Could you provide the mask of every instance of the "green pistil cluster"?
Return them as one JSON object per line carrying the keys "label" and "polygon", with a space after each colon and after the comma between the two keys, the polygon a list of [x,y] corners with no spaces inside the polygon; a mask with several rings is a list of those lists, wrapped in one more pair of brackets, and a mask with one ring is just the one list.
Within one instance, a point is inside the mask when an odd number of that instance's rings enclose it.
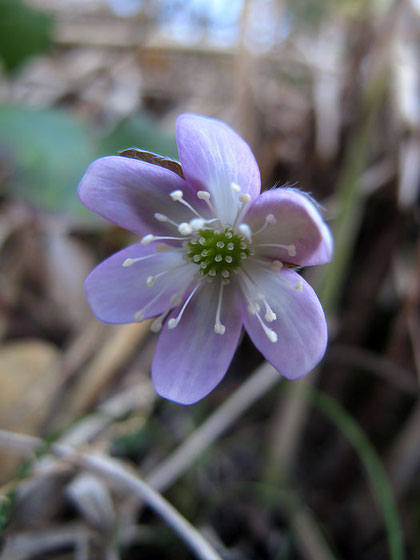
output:
{"label": "green pistil cluster", "polygon": [[206,275],[213,277],[220,275],[223,279],[228,279],[230,275],[238,269],[242,261],[249,256],[251,252],[245,239],[233,232],[232,228],[225,228],[224,231],[220,231],[209,229],[203,229],[198,231],[197,236],[187,243],[187,255],[199,268],[199,272],[202,276]]}

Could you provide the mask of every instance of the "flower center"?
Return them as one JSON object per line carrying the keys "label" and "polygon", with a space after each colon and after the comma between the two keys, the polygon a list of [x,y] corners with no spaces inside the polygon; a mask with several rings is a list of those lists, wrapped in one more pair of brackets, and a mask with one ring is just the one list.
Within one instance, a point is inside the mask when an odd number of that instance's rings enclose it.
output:
{"label": "flower center", "polygon": [[202,229],[198,231],[196,235],[186,243],[187,253],[187,257],[199,267],[199,274],[202,276],[208,275],[210,277],[220,276],[225,279],[228,279],[230,275],[238,270],[243,260],[250,256],[252,252],[245,238],[235,233],[231,227],[226,227],[223,231],[208,229]]}

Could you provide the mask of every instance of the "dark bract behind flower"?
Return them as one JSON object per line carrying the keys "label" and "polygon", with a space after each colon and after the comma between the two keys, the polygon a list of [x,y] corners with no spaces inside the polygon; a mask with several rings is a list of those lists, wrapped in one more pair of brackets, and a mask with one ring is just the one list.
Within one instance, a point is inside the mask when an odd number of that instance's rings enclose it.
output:
{"label": "dark bract behind flower", "polygon": [[260,175],[254,156],[245,141],[223,122],[197,115],[183,114],[177,120],[177,141],[181,165],[162,165],[157,156],[135,158],[118,156],[104,157],[92,163],[81,181],[78,192],[81,202],[88,208],[114,223],[138,235],[141,241],[115,254],[99,265],[88,277],[85,286],[88,300],[96,318],[109,323],[128,323],[156,316],[151,329],[160,334],[152,367],[153,381],[157,392],[164,397],[183,404],[192,404],[207,395],[222,379],[234,354],[243,325],[256,346],[273,366],[287,379],[296,379],[308,373],[323,357],[327,341],[327,326],[322,308],[313,290],[290,265],[305,266],[327,263],[332,257],[332,237],[316,207],[307,196],[294,189],[280,188],[260,193]]}

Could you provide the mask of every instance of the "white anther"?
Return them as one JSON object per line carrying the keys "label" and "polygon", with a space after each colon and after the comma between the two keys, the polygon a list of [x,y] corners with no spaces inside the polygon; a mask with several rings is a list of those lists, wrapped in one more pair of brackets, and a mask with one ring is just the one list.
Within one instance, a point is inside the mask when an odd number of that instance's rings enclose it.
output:
{"label": "white anther", "polygon": [[168,217],[166,215],[159,213],[155,213],[154,216],[155,219],[161,222],[166,222],[170,221]]}
{"label": "white anther", "polygon": [[175,318],[170,318],[168,322],[168,327],[169,329],[173,329],[178,325],[179,321],[179,319]]}
{"label": "white anther", "polygon": [[225,279],[229,277],[230,275],[229,271],[227,270],[223,270],[221,274],[222,274],[223,278],[225,278]]}
{"label": "white anther", "polygon": [[265,330],[264,328],[265,333],[270,341],[270,342],[275,343],[278,341],[278,337],[276,333],[273,330],[266,327]]}
{"label": "white anther", "polygon": [[217,247],[220,248],[224,248],[224,244],[225,245],[223,241],[218,241],[216,244]]}
{"label": "white anther", "polygon": [[213,277],[216,276],[216,270],[213,268],[211,268],[208,273],[209,275],[209,276]]}
{"label": "white anther", "polygon": [[298,280],[298,281],[294,287],[296,289],[294,290],[301,291],[303,290],[303,284],[302,280]]}
{"label": "white anther", "polygon": [[177,201],[183,198],[183,191],[181,190],[176,190],[170,193],[170,198],[171,196],[172,200]]}
{"label": "white anther", "polygon": [[171,310],[168,310],[156,318],[152,323],[150,329],[152,332],[157,333],[162,329],[163,322],[166,318],[170,311]]}
{"label": "white anther", "polygon": [[[251,229],[248,224],[242,223],[238,228],[239,232],[244,236],[251,242],[252,240],[252,233]],[[241,244],[241,248],[245,248],[247,246],[243,247],[242,246],[242,242]]]}
{"label": "white anther", "polygon": [[296,249],[295,245],[289,245],[287,248],[287,249],[289,256],[296,256]]}
{"label": "white anther", "polygon": [[243,260],[246,259],[247,256],[245,252],[241,252],[240,254],[240,258]]}
{"label": "white anther", "polygon": [[271,268],[275,271],[279,271],[282,269],[283,265],[283,263],[282,262],[278,260],[274,260],[270,265]]}
{"label": "white anther", "polygon": [[202,200],[209,201],[211,196],[207,191],[198,191],[197,193],[197,197]]}
{"label": "white anther", "polygon": [[241,201],[243,205],[248,204],[251,200],[251,198],[249,194],[245,193],[241,193],[239,196],[239,200]]}
{"label": "white anther", "polygon": [[274,215],[270,213],[266,216],[266,218],[265,219],[268,224],[273,225],[277,223],[277,221]]}
{"label": "white anther", "polygon": [[203,237],[198,238],[200,239],[198,240],[201,245],[205,245],[206,241],[205,237],[201,236]]}
{"label": "white anther", "polygon": [[146,281],[146,286],[150,288],[151,287],[152,287],[156,279],[156,276],[152,276],[152,275],[148,277]]}
{"label": "white anther", "polygon": [[209,251],[207,249],[203,249],[205,250],[201,251],[201,255],[202,257],[206,257],[208,255]]}
{"label": "white anther", "polygon": [[191,228],[195,231],[197,231],[203,228],[206,222],[205,220],[200,218],[198,218],[191,220],[190,223]]}
{"label": "white anther", "polygon": [[215,333],[221,335],[225,334],[226,328],[222,323],[218,322],[216,322],[214,326]]}
{"label": "white anther", "polygon": [[241,191],[241,189],[239,185],[234,182],[231,182],[230,185],[230,187],[233,192],[237,192],[237,193]]}
{"label": "white anther", "polygon": [[271,308],[268,303],[265,297],[261,292],[257,296],[257,300],[261,301],[264,303],[265,307],[265,315],[264,317],[267,322],[273,322],[277,317],[275,313]]}
{"label": "white anther", "polygon": [[144,315],[143,311],[139,311],[135,313],[134,313],[133,317],[135,321],[136,321],[140,322],[144,320]]}
{"label": "white anther", "polygon": [[141,244],[146,245],[147,245],[156,239],[156,237],[155,236],[151,234],[148,234],[141,239]]}
{"label": "white anther", "polygon": [[230,231],[228,231],[225,233],[225,237],[228,239],[231,239],[233,235],[234,234]]}
{"label": "white anther", "polygon": [[233,260],[232,256],[228,255],[225,257],[225,261],[229,264],[232,263]]}
{"label": "white anther", "polygon": [[271,322],[275,321],[277,317],[275,313],[270,309],[268,310],[267,310],[264,317],[267,322]]}
{"label": "white anther", "polygon": [[230,250],[230,251],[234,249],[234,244],[231,242],[227,244],[227,249]]}
{"label": "white anther", "polygon": [[200,262],[201,258],[201,256],[199,255],[194,255],[192,260],[196,263]]}
{"label": "white anther", "polygon": [[192,233],[193,229],[191,225],[188,223],[184,222],[180,224],[179,223],[178,230],[181,234],[182,235],[188,235]]}
{"label": "white anther", "polygon": [[223,258],[222,256],[218,254],[218,255],[215,256],[215,260],[216,262],[220,262],[224,259]]}

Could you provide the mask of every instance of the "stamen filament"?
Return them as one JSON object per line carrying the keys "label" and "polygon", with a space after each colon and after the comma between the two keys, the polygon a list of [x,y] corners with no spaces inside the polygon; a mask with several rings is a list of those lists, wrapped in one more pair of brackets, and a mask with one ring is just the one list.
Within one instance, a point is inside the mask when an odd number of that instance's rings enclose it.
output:
{"label": "stamen filament", "polygon": [[289,256],[296,256],[296,249],[295,245],[291,244],[289,245],[275,244],[267,243],[259,244],[257,243],[252,246],[257,247],[273,247],[277,248],[284,249],[288,252]]}
{"label": "stamen filament", "polygon": [[[248,295],[246,290],[246,286],[243,286],[243,293],[249,304],[250,308],[254,313],[250,313],[255,316],[259,322],[265,333],[267,337],[272,343],[276,343],[278,339],[276,332],[265,325],[265,324],[259,313],[258,308]],[[243,281],[244,275],[239,278]]]}
{"label": "stamen filament", "polygon": [[141,257],[135,258],[127,258],[122,264],[123,267],[129,267],[136,263],[156,256],[157,254],[158,253],[155,253]]}
{"label": "stamen filament", "polygon": [[197,284],[197,285],[192,291],[185,302],[176,318],[171,318],[168,322],[168,328],[171,329],[175,328],[178,324],[179,323],[186,308],[192,298],[197,291],[201,284]]}
{"label": "stamen filament", "polygon": [[152,332],[156,333],[160,332],[161,328],[162,328],[163,322],[171,311],[171,309],[168,309],[168,310],[164,312],[155,319],[152,323],[150,329]]}
{"label": "stamen filament", "polygon": [[264,224],[263,225],[261,228],[254,232],[253,233],[254,236],[260,233],[265,230],[268,226],[277,223],[277,221],[273,214],[272,215],[271,213],[266,215]]}
{"label": "stamen filament", "polygon": [[157,301],[167,290],[166,286],[165,288],[160,291],[140,310],[136,312],[133,316],[134,320],[140,322],[144,320],[144,315],[145,311]]}
{"label": "stamen filament", "polygon": [[223,292],[224,285],[223,282],[220,282],[220,286],[218,302],[216,313],[216,319],[215,323],[214,328],[216,334],[222,335],[225,333],[226,329],[225,325],[222,324],[220,318],[221,307]]}
{"label": "stamen filament", "polygon": [[212,212],[215,214],[215,210],[213,205],[210,200],[211,196],[207,191],[199,191],[197,192],[197,196],[200,200],[204,200]]}
{"label": "stamen filament", "polygon": [[167,240],[175,240],[180,241],[188,239],[188,237],[163,236],[154,236],[153,234],[149,234],[145,236],[140,241],[142,245],[147,245],[152,242],[154,241]]}

